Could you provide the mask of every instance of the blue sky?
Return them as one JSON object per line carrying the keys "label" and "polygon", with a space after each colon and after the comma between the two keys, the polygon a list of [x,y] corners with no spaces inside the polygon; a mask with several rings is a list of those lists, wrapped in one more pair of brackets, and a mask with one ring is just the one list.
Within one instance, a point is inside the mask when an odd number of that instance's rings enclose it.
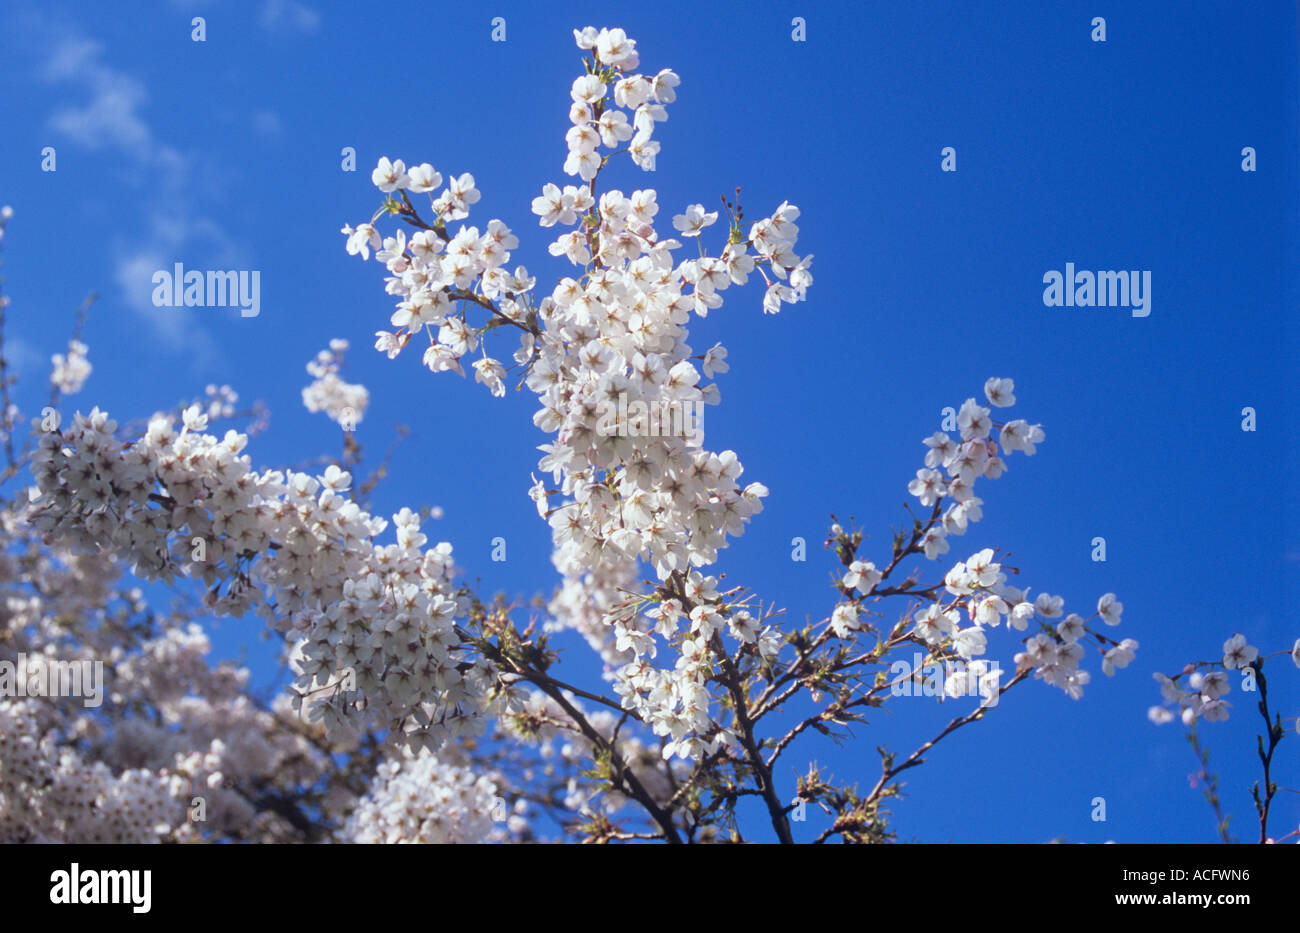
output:
{"label": "blue sky", "polygon": [[[1150,674],[1213,658],[1236,630],[1265,651],[1289,648],[1300,634],[1296,489],[1297,119],[1297,23],[1294,3],[1038,4],[662,3],[629,7],[551,2],[371,10],[327,2],[53,3],[34,11],[21,4],[0,5],[0,201],[15,207],[3,257],[21,407],[34,414],[46,394],[49,354],[64,350],[73,310],[90,289],[101,292],[84,333],[95,371],[76,404],[103,406],[120,419],[147,415],[223,382],[272,408],[271,430],[249,446],[258,465],[290,465],[339,448],[337,428],[300,405],[306,363],[335,336],[352,341],[347,377],[372,391],[358,440],[377,456],[401,422],[413,430],[376,497],[377,511],[440,504],[446,514],[427,529],[489,593],[551,592],[550,535],[525,494],[541,442],[528,391],[495,400],[471,381],[427,372],[409,352],[392,363],[370,346],[392,310],[379,267],[346,256],[340,226],[368,219],[380,200],[367,175],[380,155],[474,176],[483,195],[469,222],[503,219],[522,239],[513,255],[545,284],[568,272],[528,209],[546,181],[561,183],[569,85],[581,67],[571,28],[621,25],[638,44],[644,69],[672,68],[682,77],[653,176],[622,163],[601,176],[602,187],[656,187],[664,218],[741,186],[748,217],[762,216],[786,199],[802,208],[800,251],[815,254],[808,301],[764,317],[758,289],[729,290],[724,308],[692,324],[692,345],[729,347],[722,405],[706,414],[707,446],[738,451],[750,478],[771,488],[767,506],[718,566],[800,621],[833,609],[832,562],[820,546],[831,512],[868,530],[867,554],[881,559],[942,408],[979,394],[989,375],[1015,379],[1018,416],[1044,424],[1048,441],[983,490],[985,520],[954,543],[953,560],[990,545],[1009,550],[1022,586],[1057,594],[1086,615],[1107,590],[1125,602],[1121,634],[1141,642],[1136,662],[1110,679],[1090,657],[1094,680],[1079,703],[1037,682],[1016,688],[990,718],[938,746],[894,809],[899,838],[926,841],[1214,841],[1211,812],[1187,779],[1195,764],[1180,726],[1153,727],[1144,713],[1160,696]],[[810,758],[869,788],[878,774],[877,743],[907,753],[960,711],[959,704],[902,698],[845,747],[810,741],[784,760],[783,792]],[[190,268],[260,269],[262,313],[151,307],[149,275],[178,261]],[[1043,275],[1070,262],[1080,269],[1149,269],[1153,285],[1148,318],[1117,308],[1044,307]],[[1204,727],[1235,829],[1250,839],[1257,713],[1234,685],[1232,720]],[[223,654],[247,649],[264,684],[275,672],[253,621],[224,621],[215,636]],[[1283,656],[1267,665],[1275,709],[1300,713],[1300,672]],[[1280,749],[1274,775],[1296,788],[1300,743],[1293,735]],[[1300,797],[1283,791],[1274,809],[1278,832],[1297,826]],[[569,660],[588,683],[597,671],[573,638]],[[997,629],[989,650],[1008,664],[1013,642]],[[794,536],[810,542],[806,564],[789,560]],[[356,147],[358,172],[340,171],[344,146]],[[206,17],[206,42],[191,42],[191,17]],[[493,537],[507,538],[507,561],[489,560]],[[1107,562],[1090,560],[1093,537],[1107,538]],[[940,171],[941,149],[956,149],[957,172]],[[489,39],[495,15],[506,17],[507,41]],[[1243,407],[1256,408],[1258,430],[1241,431]],[[57,171],[40,171],[45,146],[56,147]],[[1096,15],[1106,15],[1106,42],[1090,40]],[[793,17],[806,19],[806,42],[791,41]],[[1093,822],[1093,797],[1106,798],[1107,821]],[[1245,146],[1256,150],[1257,171],[1241,171]],[[802,836],[824,828],[812,810]]]}

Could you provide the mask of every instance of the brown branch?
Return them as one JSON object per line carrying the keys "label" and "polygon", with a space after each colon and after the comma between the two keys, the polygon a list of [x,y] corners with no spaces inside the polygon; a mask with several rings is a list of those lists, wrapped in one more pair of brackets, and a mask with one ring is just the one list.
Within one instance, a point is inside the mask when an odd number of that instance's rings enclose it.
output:
{"label": "brown branch", "polygon": [[[666,840],[674,844],[680,844],[682,840],[669,812],[658,805],[626,763],[615,747],[606,741],[581,712],[577,710],[551,678],[544,678],[544,682],[538,684],[541,690],[554,700],[578,725],[582,732],[592,744],[607,752],[613,772],[611,778],[615,786],[637,801],[660,827]],[[516,673],[526,676],[526,671],[517,670]]]}
{"label": "brown branch", "polygon": [[[981,719],[992,705],[981,704],[975,711],[963,717],[959,717],[951,721],[940,733],[917,749],[900,765],[886,767],[881,777],[866,800],[867,804],[875,803],[878,799],[889,781],[903,771],[923,763],[922,755],[944,738],[963,726]],[[1020,669],[1014,678],[999,689],[999,699],[1010,689],[1030,675],[1031,668]]]}
{"label": "brown branch", "polygon": [[1279,715],[1275,722],[1271,716],[1268,705],[1267,687],[1262,669],[1263,663],[1260,658],[1251,663],[1255,673],[1260,695],[1259,710],[1264,719],[1269,737],[1269,744],[1265,751],[1263,736],[1258,736],[1258,755],[1263,765],[1264,794],[1261,802],[1258,783],[1251,789],[1259,816],[1260,833],[1259,842],[1262,844],[1268,841],[1267,826],[1272,800],[1278,789],[1276,784],[1272,782],[1270,771],[1274,753],[1284,734]]}
{"label": "brown branch", "polygon": [[724,649],[719,635],[714,633],[713,648],[721,660],[724,672],[723,682],[732,697],[735,720],[741,742],[758,781],[758,788],[767,807],[773,828],[782,844],[793,844],[793,839],[785,809],[775,792],[771,772],[754,738],[754,722],[750,719],[747,701],[741,686],[738,670]]}

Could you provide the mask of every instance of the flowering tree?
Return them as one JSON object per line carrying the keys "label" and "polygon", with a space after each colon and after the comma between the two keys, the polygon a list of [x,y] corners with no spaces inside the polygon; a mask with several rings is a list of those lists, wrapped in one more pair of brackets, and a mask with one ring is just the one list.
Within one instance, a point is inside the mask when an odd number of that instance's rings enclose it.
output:
{"label": "flowering tree", "polygon": [[[79,391],[92,370],[78,332],[54,363],[52,404],[34,422],[34,449],[15,453],[6,374],[8,480],[29,466],[35,485],[6,501],[0,657],[37,669],[106,659],[105,702],[93,711],[42,695],[0,699],[0,840],[511,841],[565,834],[585,840],[740,841],[737,807],[750,796],[762,804],[773,841],[794,842],[791,815],[811,803],[831,815],[816,841],[882,842],[893,838],[888,803],[937,742],[988,715],[1008,692],[1035,678],[1078,699],[1090,681],[1090,650],[1107,676],[1133,662],[1138,642],[1111,637],[1124,606],[1109,592],[1085,615],[1066,611],[1063,598],[1011,585],[998,550],[986,546],[930,575],[904,564],[940,560],[983,514],[975,483],[1001,477],[1012,454],[1035,455],[1043,427],[1000,415],[1016,403],[1012,379],[992,377],[925,441],[924,463],[907,488],[920,504],[883,552],[869,553],[861,530],[832,523],[826,541],[836,578],[817,623],[794,627],[749,587],[723,584],[719,555],[761,510],[767,488],[745,483],[737,453],[707,449],[697,413],[722,398],[715,378],[729,370],[722,344],[698,354],[688,343],[690,318],[720,308],[725,291],[762,279],[761,308],[772,315],[808,296],[811,257],[797,254],[799,208],[785,202],[757,221],[746,221],[738,190],[717,212],[689,204],[661,235],[656,191],[597,190],[603,168],[620,155],[651,172],[660,146],[653,136],[680,84],[672,70],[640,73],[637,45],[619,29],[574,31],[585,69],[571,87],[565,185],[547,184],[531,206],[542,227],[564,229],[548,248],[572,270],[544,293],[526,267],[508,265],[519,240],[502,220],[465,226],[479,195],[471,174],[445,179],[431,164],[381,158],[371,178],[385,199],[368,221],[344,228],[347,253],[383,263],[396,308],[375,347],[394,359],[415,340],[430,371],[467,373],[496,397],[515,381],[538,396],[534,425],[547,437],[528,495],[552,533],[559,582],[540,626],[504,599],[487,600],[459,578],[449,542],[430,544],[415,510],[378,518],[366,506],[383,467],[360,483],[361,453],[349,433],[365,415],[369,390],[341,378],[347,341],[336,340],[311,363],[303,401],[344,428],[345,456],[312,471],[257,467],[245,447],[266,424],[264,411],[238,412],[232,389],[131,425],[95,408],[61,423],[59,396]],[[788,788],[775,778],[810,731],[833,735],[912,687],[974,698],[973,708],[905,756],[882,748],[876,773],[835,778],[814,766]],[[210,662],[200,618],[250,614],[281,636],[294,685],[276,699],[254,697],[244,668]],[[1186,723],[1225,718],[1226,673],[1188,671],[1161,684]],[[551,641],[560,630],[576,630],[606,666],[603,687],[574,683]],[[1262,659],[1237,635],[1216,667],[1262,672]],[[182,599],[166,612],[153,609],[130,578],[172,586]],[[1266,760],[1259,816],[1263,839],[1275,786]],[[1268,756],[1286,731],[1270,723]],[[214,424],[251,420],[218,436]]]}

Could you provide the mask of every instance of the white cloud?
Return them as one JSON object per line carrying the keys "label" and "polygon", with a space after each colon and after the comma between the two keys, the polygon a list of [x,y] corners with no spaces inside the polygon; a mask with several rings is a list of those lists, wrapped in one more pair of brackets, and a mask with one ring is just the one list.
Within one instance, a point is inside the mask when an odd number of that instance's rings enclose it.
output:
{"label": "white cloud", "polygon": [[48,359],[34,346],[20,337],[5,334],[4,350],[8,366],[13,372],[21,377],[38,376],[48,376],[48,372],[41,372],[49,367]]}
{"label": "white cloud", "polygon": [[88,96],[84,104],[58,107],[50,118],[50,127],[74,143],[95,150],[119,152],[133,171],[156,192],[146,215],[122,217],[120,237],[111,249],[115,259],[115,278],[124,304],[138,314],[150,329],[145,336],[168,350],[188,352],[195,367],[204,368],[217,362],[213,344],[192,309],[156,308],[152,302],[152,274],[199,252],[206,258],[228,264],[234,257],[231,241],[219,225],[195,210],[191,158],[161,140],[142,114],[148,98],[144,84],[126,72],[104,63],[102,44],[80,36],[66,36],[53,45],[41,74],[49,83],[77,88]]}
{"label": "white cloud", "polygon": [[42,73],[48,83],[78,85],[90,98],[82,105],[64,106],[54,111],[49,120],[51,128],[73,141],[94,150],[109,148],[123,152],[142,165],[166,171],[172,180],[180,181],[188,167],[187,161],[173,148],[160,143],[139,111],[148,98],[144,85],[126,73],[104,64],[102,60],[103,45],[92,40],[74,36],[65,38],[54,45]]}

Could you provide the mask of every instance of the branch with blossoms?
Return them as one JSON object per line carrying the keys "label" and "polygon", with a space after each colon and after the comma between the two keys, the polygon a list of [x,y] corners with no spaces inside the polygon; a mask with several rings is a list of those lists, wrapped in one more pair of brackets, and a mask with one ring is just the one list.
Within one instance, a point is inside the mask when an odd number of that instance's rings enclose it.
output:
{"label": "branch with blossoms", "polygon": [[[417,760],[391,753],[384,730],[356,715],[326,719],[340,684],[307,685],[296,708],[288,694],[264,699],[248,687],[249,671],[229,662],[209,663],[209,641],[199,625],[210,613],[182,584],[204,560],[191,549],[189,564],[159,569],[158,580],[173,579],[178,603],[167,613],[148,603],[133,582],[123,587],[123,553],[107,541],[90,547],[40,532],[25,493],[19,503],[0,501],[0,604],[0,805],[0,840],[8,842],[253,842],[529,840],[543,838],[531,824],[560,805],[581,770],[568,754],[558,763],[529,761],[499,735],[491,743],[448,742],[434,756]],[[84,707],[77,699],[29,694],[16,687],[10,673],[21,669],[26,683],[43,682],[51,669],[102,662],[101,704]],[[138,429],[158,435],[177,423],[251,418],[250,433],[268,417],[265,409],[240,410],[230,387],[208,386],[205,401],[195,401],[179,413],[158,413]],[[154,486],[149,506],[174,509],[188,499],[192,515],[228,525],[238,512],[223,513],[214,488],[201,481],[187,491],[175,478]],[[359,403],[365,389],[338,384],[329,370],[303,392],[306,407],[336,416],[341,401]],[[73,472],[93,488],[120,495],[113,467],[96,455]],[[81,514],[95,528],[95,516],[123,519],[131,506],[103,500]],[[100,452],[129,450],[140,441],[126,424]],[[288,642],[286,664],[295,677],[306,677],[301,643]],[[86,418],[74,418],[67,435],[73,445]],[[64,432],[37,430],[47,446]],[[442,801],[440,812],[427,809],[429,794]],[[72,395],[83,389],[84,378],[63,388]],[[24,452],[17,460],[24,470],[33,466]],[[52,369],[67,368],[56,355]]]}
{"label": "branch with blossoms", "polygon": [[1300,669],[1300,638],[1290,650],[1280,650],[1264,657],[1240,632],[1224,641],[1222,660],[1190,662],[1173,677],[1157,672],[1154,676],[1160,686],[1163,703],[1148,709],[1148,718],[1159,726],[1178,719],[1187,727],[1189,740],[1201,766],[1195,778],[1205,784],[1204,793],[1215,814],[1217,834],[1226,842],[1233,842],[1228,832],[1229,816],[1224,816],[1218,793],[1218,778],[1209,772],[1209,754],[1198,734],[1199,722],[1218,723],[1228,720],[1232,703],[1225,698],[1232,690],[1230,672],[1240,671],[1240,690],[1258,693],[1256,708],[1264,723],[1263,732],[1256,735],[1256,754],[1261,766],[1262,780],[1254,782],[1250,790],[1258,820],[1258,843],[1272,843],[1300,835],[1300,827],[1279,837],[1270,836],[1268,824],[1274,798],[1280,789],[1300,794],[1300,788],[1283,788],[1273,778],[1273,760],[1278,747],[1293,732],[1300,733],[1300,715],[1284,717],[1270,707],[1267,680],[1263,674],[1267,658],[1286,656]]}
{"label": "branch with blossoms", "polygon": [[[803,300],[812,281],[808,258],[795,254],[799,210],[789,203],[745,229],[741,203],[722,198],[729,225],[719,253],[711,257],[703,234],[720,216],[694,203],[672,218],[677,234],[697,241],[698,258],[674,260],[681,242],[656,233],[657,195],[651,190],[597,192],[597,181],[611,159],[626,152],[642,170],[653,170],[659,144],[650,139],[681,83],[671,71],[639,75],[636,45],[619,29],[574,32],[587,57],[571,91],[564,171],[585,184],[546,184],[531,206],[543,228],[568,227],[547,249],[579,268],[538,301],[528,270],[503,271],[519,240],[502,221],[450,230],[481,197],[470,174],[459,175],[435,195],[443,177],[430,165],[380,158],[371,180],[387,198],[368,223],[344,227],[348,252],[385,263],[388,290],[400,299],[390,322],[399,330],[378,332],[376,347],[393,358],[421,331],[430,340],[422,361],[432,370],[464,372],[461,360],[482,346],[475,379],[502,396],[505,368],[485,351],[490,332],[507,323],[522,331],[514,359],[541,404],[533,423],[555,436],[538,465],[554,485],[535,480],[529,495],[553,530],[555,564],[566,580],[550,606],[553,628],[579,630],[612,669],[617,705],[664,740],[663,755],[729,770],[763,801],[778,841],[792,841],[787,805],[776,790],[772,767],[801,734],[862,720],[860,709],[881,705],[898,682],[879,670],[893,649],[920,645],[930,662],[964,661],[985,699],[999,694],[998,671],[983,661],[987,627],[1036,628],[1015,657],[1018,684],[1030,672],[1078,698],[1089,674],[1078,666],[1089,642],[1099,647],[1107,674],[1133,660],[1136,640],[1114,641],[1074,613],[1062,619],[1062,599],[1009,587],[991,548],[983,550],[938,581],[922,585],[915,573],[894,584],[900,563],[916,554],[934,560],[983,513],[971,490],[978,477],[998,478],[1006,467],[999,451],[1034,453],[1043,429],[1022,420],[998,422],[971,398],[956,415],[960,441],[941,431],[929,438],[926,464],[909,488],[932,513],[895,538],[893,554],[883,570],[857,556],[862,534],[831,530],[846,573],[837,588],[843,600],[827,620],[788,635],[748,609],[752,596],[740,587],[719,593],[719,579],[701,572],[760,509],[766,487],[736,483],[743,469],[733,451],[707,452],[698,437],[660,436],[626,424],[611,432],[606,415],[617,400],[626,410],[721,401],[717,384],[703,385],[693,360],[701,360],[705,378],[728,371],[721,344],[699,357],[685,347],[689,318],[722,306],[722,292],[758,271],[765,283],[764,312]],[[803,692],[831,702],[774,737],[760,737],[760,723]],[[723,792],[683,818],[688,831],[702,814],[728,813],[740,795],[736,784],[690,777],[688,784]],[[911,604],[897,624],[880,628],[868,620],[876,601],[904,596]],[[890,763],[863,807],[874,808],[899,772],[920,762],[920,750],[896,770]],[[492,661],[546,689],[548,680],[521,660],[497,655]],[[992,378],[984,389],[994,407],[1014,404],[1012,381]],[[374,225],[385,213],[421,230],[408,243],[402,229],[384,237]],[[1091,617],[1117,625],[1122,606],[1108,593]],[[429,196],[432,219],[420,215],[411,194]],[[675,660],[670,670],[651,664],[662,648]],[[671,839],[659,804],[646,809]],[[515,631],[520,651],[539,646]],[[647,563],[659,580],[637,582]],[[780,656],[787,643],[796,655],[790,662]],[[951,676],[944,689],[967,682]]]}
{"label": "branch with blossoms", "polygon": [[[661,604],[647,615],[659,624],[665,615],[690,618],[692,633],[706,637],[722,671],[704,680],[726,688],[713,698],[734,715],[726,726],[744,752],[779,839],[789,838],[788,811],[771,789],[772,767],[798,737],[810,729],[825,733],[864,720],[863,711],[885,705],[916,673],[908,662],[888,660],[894,650],[919,646],[926,654],[918,670],[940,665],[947,668],[941,691],[952,697],[980,695],[982,704],[896,765],[893,754],[882,748],[882,777],[866,797],[817,777],[801,783],[797,799],[828,807],[845,839],[871,839],[884,835],[881,801],[900,792],[896,776],[923,761],[922,755],[959,728],[983,718],[1001,696],[1032,673],[1078,699],[1089,677],[1079,666],[1089,642],[1097,646],[1107,675],[1132,662],[1137,642],[1115,640],[1087,625],[1094,618],[1110,626],[1119,624],[1122,606],[1111,593],[1103,596],[1089,619],[1063,612],[1063,600],[1044,593],[1031,603],[1025,591],[1009,586],[993,549],[985,549],[950,569],[941,582],[921,583],[918,570],[897,581],[900,565],[913,555],[933,560],[948,549],[948,535],[961,535],[983,515],[972,489],[978,477],[999,477],[1007,470],[988,434],[997,427],[1004,451],[1021,450],[1031,456],[1044,437],[1041,428],[1018,421],[994,422],[989,410],[968,399],[957,418],[961,443],[941,432],[928,438],[927,464],[908,488],[931,510],[908,531],[895,533],[891,558],[881,569],[860,555],[863,533],[833,525],[828,540],[845,570],[835,586],[842,600],[828,618],[786,637],[796,656],[787,663],[776,640],[755,651],[757,632],[739,588],[719,596],[712,578],[674,574],[655,593]],[[1006,619],[1008,630],[1037,628],[1013,659],[1018,670],[1009,683],[1000,686],[1001,668],[981,659],[988,647],[987,631]],[[759,739],[758,723],[804,692],[820,707],[777,737]],[[993,379],[984,388],[990,401],[1005,408],[1015,402],[1011,380]],[[883,599],[904,597],[910,606],[890,625],[875,622]],[[722,647],[717,632],[724,623],[743,645],[733,660]],[[678,647],[689,658],[706,653],[687,637]],[[763,661],[742,674],[737,670],[747,652]]]}
{"label": "branch with blossoms", "polygon": [[[7,607],[0,620],[0,839],[8,842],[305,841],[330,830],[337,803],[366,792],[345,749],[325,747],[319,736],[287,712],[288,701],[262,705],[245,692],[248,672],[229,663],[208,664],[208,639],[192,621],[203,616],[192,604],[166,613],[148,605],[138,587],[122,585],[124,566],[106,552],[88,553],[45,543],[27,521],[25,494],[19,502],[0,501],[0,567],[0,601]],[[87,704],[31,687],[81,667],[83,690],[95,682],[98,701]],[[102,664],[102,679],[85,671]],[[55,372],[67,363],[55,357]]]}

